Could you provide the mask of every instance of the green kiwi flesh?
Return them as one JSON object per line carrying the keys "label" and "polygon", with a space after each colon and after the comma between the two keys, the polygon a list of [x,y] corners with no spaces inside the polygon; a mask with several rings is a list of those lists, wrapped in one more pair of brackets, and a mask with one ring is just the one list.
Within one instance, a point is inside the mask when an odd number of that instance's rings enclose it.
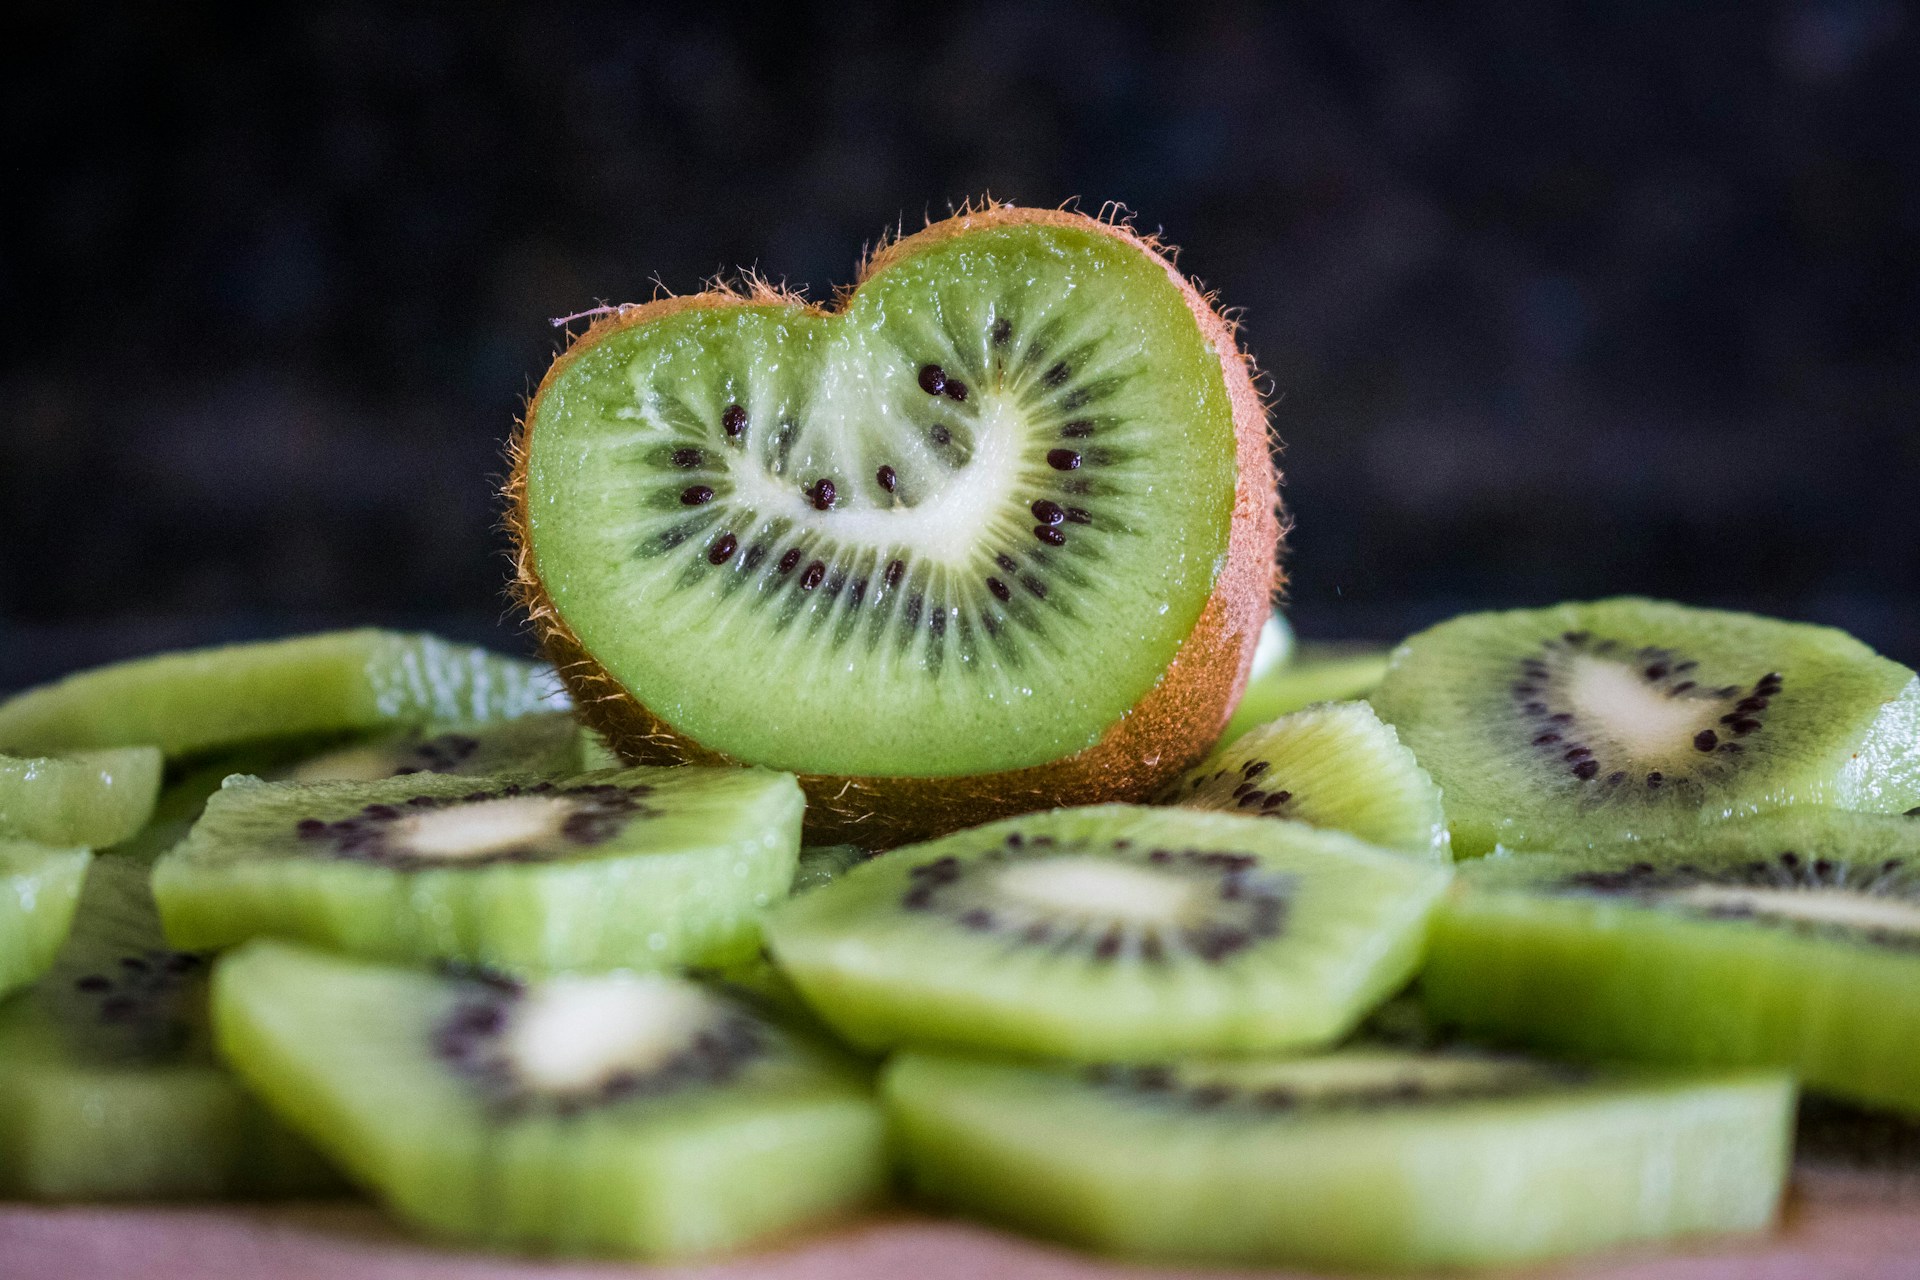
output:
{"label": "green kiwi flesh", "polygon": [[1439,789],[1411,753],[1365,702],[1324,703],[1279,718],[1223,746],[1167,789],[1160,802],[1300,822],[1313,826],[1346,831],[1370,843],[1444,861],[1450,860],[1448,831]]}
{"label": "green kiwi flesh", "polygon": [[1325,1045],[1350,1030],[1369,1008],[1404,983],[1418,966],[1429,912],[1450,877],[1447,867],[1378,850],[1341,833],[1212,812],[1116,805],[1033,814],[889,852],[768,913],[767,948],[816,1012],[850,1043],[870,1050],[926,1042],[1088,1060],[1205,1052],[1253,1052]]}
{"label": "green kiwi flesh", "polygon": [[1579,1072],[1536,1062],[1474,1054],[1424,1054],[1365,1048],[1306,1058],[1221,1060],[1075,1070],[909,1053],[893,1059],[883,1077],[883,1094],[912,1187],[933,1201],[1069,1242],[1117,1254],[1217,1264],[1277,1264],[1372,1271],[1513,1264],[1638,1241],[1765,1228],[1775,1216],[1786,1176],[1795,1090],[1783,1072],[1684,1077]]}
{"label": "green kiwi flesh", "polygon": [[1307,643],[1291,651],[1286,660],[1263,671],[1257,666],[1221,737],[1223,746],[1262,724],[1320,702],[1364,699],[1377,687],[1388,666],[1388,651],[1367,646]]}
{"label": "green kiwi flesh", "polygon": [[566,977],[530,984],[442,976],[362,962],[274,942],[257,942],[221,960],[215,979],[214,1024],[221,1052],[285,1121],[314,1142],[403,1222],[439,1237],[548,1251],[667,1258],[731,1248],[855,1209],[881,1197],[886,1181],[883,1119],[860,1072],[846,1061],[707,987],[677,977],[625,973]]}
{"label": "green kiwi flesh", "polygon": [[792,893],[797,894],[821,887],[836,880],[847,871],[874,856],[871,851],[850,844],[805,846],[801,849],[792,888]]}
{"label": "green kiwi flesh", "polygon": [[76,751],[70,755],[28,757],[0,754],[0,838],[13,837],[48,844],[106,847],[131,837],[145,825],[152,812],[162,782],[163,758],[157,747],[143,746]]}
{"label": "green kiwi flesh", "polygon": [[1436,1018],[1472,1033],[1574,1056],[1708,1066],[1778,1065],[1793,1069],[1809,1089],[1919,1115],[1920,1111],[1920,819],[1800,808],[1726,823],[1679,839],[1638,842],[1561,855],[1531,854],[1467,865],[1434,922],[1430,959],[1420,984]]}
{"label": "green kiwi flesh", "polygon": [[32,982],[46,972],[70,930],[91,855],[87,848],[58,848],[21,840],[0,839],[0,997]]}
{"label": "green kiwi flesh", "polygon": [[619,767],[619,761],[609,759],[595,736],[564,711],[528,715],[491,724],[417,727],[334,745],[269,773],[272,780],[307,783],[331,781],[366,782],[419,773],[443,773],[470,776],[503,773],[524,773],[545,778],[568,777],[594,768]]}
{"label": "green kiwi flesh", "polygon": [[1920,803],[1920,678],[1844,634],[1827,628],[1630,598],[1536,610],[1465,615],[1425,631],[1401,645],[1371,702],[1444,790],[1456,856],[1477,856],[1495,847],[1561,849],[1610,840],[1681,834],[1702,822],[1801,803],[1897,814]]}
{"label": "green kiwi flesh", "polygon": [[474,777],[422,773],[367,783],[269,783],[242,777],[227,779],[185,841],[158,861],[153,884],[167,935],[174,945],[194,950],[226,947],[257,935],[277,936],[389,959],[438,958],[530,972],[729,963],[757,952],[759,909],[787,893],[795,872],[803,799],[793,777],[760,769],[640,768],[589,773],[560,783],[517,774]]}
{"label": "green kiwi flesh", "polygon": [[479,722],[518,716],[565,705],[552,673],[535,665],[426,635],[365,629],[164,654],[85,671],[0,701],[0,750],[45,754],[97,747],[157,745],[170,759],[266,739],[381,729],[430,722]]}

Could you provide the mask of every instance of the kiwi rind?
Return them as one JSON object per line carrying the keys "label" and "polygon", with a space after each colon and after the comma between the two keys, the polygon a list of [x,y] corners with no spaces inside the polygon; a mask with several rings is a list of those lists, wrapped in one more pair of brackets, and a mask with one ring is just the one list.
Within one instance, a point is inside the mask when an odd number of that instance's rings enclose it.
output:
{"label": "kiwi rind", "polygon": [[77,751],[67,756],[33,757],[0,754],[0,836],[56,845],[110,846],[131,837],[145,825],[151,814],[162,783],[163,760],[158,748],[145,746]]}
{"label": "kiwi rind", "polygon": [[[1210,747],[1245,681],[1258,634],[1280,580],[1276,562],[1280,526],[1276,478],[1269,447],[1266,412],[1232,327],[1175,267],[1157,242],[1125,226],[1073,212],[990,206],[971,209],[879,250],[862,271],[863,283],[954,236],[1018,227],[1057,228],[1109,237],[1162,264],[1219,359],[1235,423],[1237,480],[1226,556],[1196,624],[1162,677],[1092,745],[1052,762],[970,776],[839,775],[798,770],[809,799],[806,830],[815,842],[847,841],[878,849],[1047,805],[1145,798]],[[516,592],[545,648],[587,718],[626,760],[653,763],[730,763],[726,757],[694,740],[638,701],[600,664],[553,603],[534,556],[527,474],[543,398],[571,362],[611,332],[694,308],[798,306],[798,301],[758,286],[751,294],[725,289],[618,310],[599,319],[550,369],[513,445],[513,468],[505,492],[516,549]]]}
{"label": "kiwi rind", "polygon": [[84,847],[58,848],[27,841],[0,838],[0,998],[37,980],[46,972],[69,934],[92,853]]}
{"label": "kiwi rind", "polygon": [[1250,679],[1220,738],[1220,745],[1229,744],[1255,727],[1320,702],[1333,702],[1367,698],[1387,672],[1389,650],[1365,645],[1305,643],[1298,646],[1287,662]]}

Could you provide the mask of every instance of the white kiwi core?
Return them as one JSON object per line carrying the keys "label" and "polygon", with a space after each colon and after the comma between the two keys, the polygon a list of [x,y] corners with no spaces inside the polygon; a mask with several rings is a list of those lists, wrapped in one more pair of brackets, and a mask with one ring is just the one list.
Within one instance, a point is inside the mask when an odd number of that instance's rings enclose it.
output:
{"label": "white kiwi core", "polygon": [[519,1078],[536,1091],[557,1094],[592,1091],[616,1076],[650,1071],[684,1050],[711,1016],[711,998],[688,983],[664,976],[618,974],[554,979],[532,988],[514,1009],[505,1039],[505,1052]]}
{"label": "white kiwi core", "polygon": [[1087,856],[1067,856],[1012,863],[996,874],[995,887],[999,897],[1054,918],[1098,920],[1147,926],[1178,924],[1194,907],[1195,886],[1184,879],[1131,864]]}
{"label": "white kiwi core", "polygon": [[496,798],[411,814],[396,821],[393,839],[396,846],[421,859],[453,862],[489,856],[510,849],[557,838],[574,807],[567,799],[554,796],[517,796]]}

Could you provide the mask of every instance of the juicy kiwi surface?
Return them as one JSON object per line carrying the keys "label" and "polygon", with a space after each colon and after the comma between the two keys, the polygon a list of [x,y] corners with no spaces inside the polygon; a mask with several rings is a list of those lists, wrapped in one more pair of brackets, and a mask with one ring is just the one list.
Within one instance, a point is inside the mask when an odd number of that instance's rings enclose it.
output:
{"label": "juicy kiwi surface", "polygon": [[915,1054],[895,1057],[883,1078],[883,1096],[914,1188],[941,1203],[1082,1245],[1123,1254],[1219,1263],[1276,1263],[1371,1270],[1509,1264],[1639,1240],[1763,1228],[1773,1219],[1785,1179],[1795,1091],[1785,1074],[1660,1077],[1602,1075],[1489,1055],[1352,1049],[1317,1057],[1239,1059],[1073,1070]]}
{"label": "juicy kiwi surface", "polygon": [[707,987],[682,978],[624,973],[559,978],[532,984],[464,979],[386,967],[261,941],[222,960],[215,980],[214,1019],[221,1051],[274,1109],[408,1224],[445,1237],[560,1251],[667,1257],[725,1249],[856,1207],[881,1195],[886,1179],[883,1120],[861,1074],[846,1061]]}
{"label": "juicy kiwi surface", "polygon": [[1920,818],[1799,809],[1728,822],[1685,837],[1605,847],[1566,855],[1532,854],[1468,865],[1436,918],[1422,989],[1436,1018],[1476,1033],[1574,1055],[1683,1064],[1788,1066],[1812,1089],[1920,1114],[1920,844]]}
{"label": "juicy kiwi surface", "polygon": [[755,954],[760,907],[786,893],[795,872],[803,798],[791,777],[762,769],[640,768],[589,773],[560,783],[516,774],[485,777],[416,774],[369,783],[266,783],[250,778],[228,778],[186,840],[157,863],[153,883],[167,935],[181,947],[215,949],[259,934],[301,939],[359,954],[393,958],[442,958],[528,971],[726,963]]}
{"label": "juicy kiwi surface", "polygon": [[1388,673],[1370,701],[1443,788],[1456,856],[1476,856],[1493,848],[1546,849],[1683,832],[1703,821],[1801,803],[1894,813],[1920,804],[1920,679],[1838,630],[1629,598],[1535,610],[1465,615],[1418,634],[1395,651]]}
{"label": "juicy kiwi surface", "polygon": [[1221,737],[1221,744],[1229,743],[1262,724],[1320,702],[1366,698],[1377,687],[1388,667],[1388,650],[1356,645],[1304,644],[1289,653],[1285,661],[1252,676]]}
{"label": "juicy kiwi surface", "polygon": [[849,1041],[867,1049],[930,1043],[1082,1059],[1150,1057],[1172,1053],[1261,1051],[1326,1044],[1351,1029],[1371,1006],[1407,980],[1419,963],[1428,913],[1448,880],[1448,868],[1379,851],[1343,834],[1279,822],[1184,809],[1101,806],[1029,815],[891,852],[771,911],[765,925],[769,950],[817,1013]]}
{"label": "juicy kiwi surface", "polygon": [[1312,826],[1346,831],[1373,844],[1448,861],[1448,833],[1439,790],[1408,749],[1363,701],[1319,705],[1279,718],[1225,745],[1176,781],[1159,798],[1165,803],[1304,822]]}
{"label": "juicy kiwi surface", "polygon": [[582,711],[630,759],[750,762],[798,772],[810,795],[809,831],[878,846],[1044,804],[1144,796],[1212,744],[1243,681],[1275,581],[1276,498],[1264,413],[1230,329],[1152,245],[1123,228],[1071,213],[1001,208],[966,213],[884,249],[833,312],[767,292],[705,294],[621,310],[596,323],[549,372],[524,423],[509,489],[523,600]]}
{"label": "juicy kiwi surface", "polygon": [[8,836],[44,843],[105,847],[129,838],[143,827],[153,811],[162,780],[163,758],[158,748],[146,746],[77,751],[70,755],[26,757],[0,754],[0,839]]}
{"label": "juicy kiwi surface", "polygon": [[332,781],[365,782],[421,773],[471,775],[522,773],[549,778],[569,776],[597,767],[618,767],[618,761],[604,761],[591,732],[582,728],[568,712],[548,712],[487,724],[419,727],[333,745],[271,772],[271,780],[307,783]]}
{"label": "juicy kiwi surface", "polygon": [[0,702],[0,750],[42,752],[152,744],[172,758],[263,740],[442,721],[475,723],[551,709],[564,699],[548,671],[527,663],[429,636],[367,629],[172,653],[84,671]]}
{"label": "juicy kiwi surface", "polygon": [[47,970],[69,932],[92,853],[84,848],[57,848],[26,841],[0,839],[0,997],[35,980]]}

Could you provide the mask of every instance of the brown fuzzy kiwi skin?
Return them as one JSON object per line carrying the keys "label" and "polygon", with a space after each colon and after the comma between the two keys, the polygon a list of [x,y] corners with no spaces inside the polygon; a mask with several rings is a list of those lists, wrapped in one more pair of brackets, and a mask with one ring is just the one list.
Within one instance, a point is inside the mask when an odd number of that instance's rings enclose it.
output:
{"label": "brown fuzzy kiwi skin", "polygon": [[[1145,800],[1203,755],[1216,741],[1247,679],[1257,638],[1282,579],[1278,558],[1282,527],[1266,407],[1255,385],[1253,362],[1239,347],[1233,325],[1177,267],[1166,247],[1115,218],[1091,217],[1071,209],[1032,209],[991,203],[966,209],[917,233],[881,246],[861,268],[860,283],[952,236],[995,227],[1030,225],[1069,227],[1110,236],[1161,263],[1220,359],[1235,418],[1238,477],[1226,561],[1194,627],[1161,678],[1090,747],[1046,764],[971,776],[918,777],[799,775],[807,796],[806,839],[886,848],[1045,807]],[[584,717],[624,759],[637,763],[741,764],[688,738],[629,694],[587,651],[543,589],[532,545],[526,481],[532,433],[541,398],[580,351],[621,328],[649,323],[688,308],[797,307],[822,315],[831,312],[753,279],[740,288],[725,286],[605,312],[554,361],[510,444],[511,473],[503,489],[515,571],[511,591]]]}

